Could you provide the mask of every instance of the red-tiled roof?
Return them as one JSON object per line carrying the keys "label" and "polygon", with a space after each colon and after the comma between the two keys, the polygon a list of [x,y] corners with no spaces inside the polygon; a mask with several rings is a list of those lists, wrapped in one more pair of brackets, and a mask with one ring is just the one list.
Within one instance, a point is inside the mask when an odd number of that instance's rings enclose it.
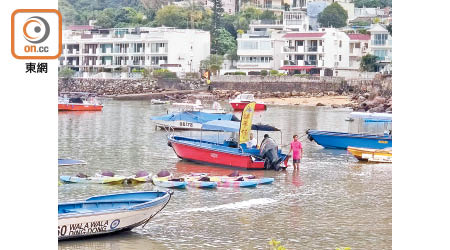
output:
{"label": "red-tiled roof", "polygon": [[307,71],[311,69],[316,68],[315,66],[283,66],[279,69],[284,70],[307,70]]}
{"label": "red-tiled roof", "polygon": [[351,41],[352,40],[370,40],[370,35],[368,34],[348,34],[348,35]]}
{"label": "red-tiled roof", "polygon": [[68,29],[71,30],[90,30],[94,28],[94,26],[86,25],[71,25],[73,26],[69,26]]}
{"label": "red-tiled roof", "polygon": [[317,32],[313,33],[289,33],[283,36],[283,38],[316,38],[321,37],[326,33],[320,33]]}

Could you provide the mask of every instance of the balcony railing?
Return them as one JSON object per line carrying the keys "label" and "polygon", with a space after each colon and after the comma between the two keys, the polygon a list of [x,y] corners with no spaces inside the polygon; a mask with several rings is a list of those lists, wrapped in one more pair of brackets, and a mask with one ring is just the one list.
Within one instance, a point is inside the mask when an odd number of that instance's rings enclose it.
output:
{"label": "balcony railing", "polygon": [[392,40],[371,40],[371,44],[375,46],[391,46],[392,44]]}
{"label": "balcony railing", "polygon": [[318,51],[318,47],[316,46],[309,46],[311,47],[307,47],[307,51],[310,52],[317,52]]}

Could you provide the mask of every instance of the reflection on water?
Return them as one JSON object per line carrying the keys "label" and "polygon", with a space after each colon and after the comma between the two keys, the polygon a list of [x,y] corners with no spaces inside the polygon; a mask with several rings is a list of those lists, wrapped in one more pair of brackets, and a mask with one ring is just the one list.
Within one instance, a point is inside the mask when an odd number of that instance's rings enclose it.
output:
{"label": "reflection on water", "polygon": [[[332,249],[346,245],[354,249],[390,249],[392,242],[391,230],[392,214],[391,164],[374,164],[360,163],[344,150],[329,150],[307,140],[304,134],[307,128],[337,131],[352,131],[354,125],[344,121],[351,111],[316,107],[302,107],[270,106],[268,111],[255,114],[254,122],[269,123],[281,129],[282,133],[271,133],[276,141],[285,145],[283,149],[286,153],[293,134],[301,136],[304,148],[304,155],[299,170],[295,171],[291,168],[285,171],[243,171],[261,177],[273,177],[276,181],[271,185],[259,186],[253,189],[221,188],[214,190],[204,190],[192,188],[175,192],[174,197],[165,209],[147,224],[145,228],[139,227],[130,232],[105,237],[83,240],[60,242],[59,249],[214,249],[267,249],[269,239],[278,239],[287,249]],[[220,175],[229,174],[233,170],[192,163],[179,160],[167,143],[164,131],[155,130],[149,116],[165,114],[166,105],[151,105],[147,102],[131,101],[106,101],[103,112],[73,113],[59,113],[59,158],[70,157],[87,161],[88,165],[59,167],[59,174],[74,175],[81,171],[90,174],[109,169],[117,174],[130,175],[142,169],[153,174],[165,168],[177,175],[198,172]],[[134,186],[118,185],[95,185],[65,184],[59,187],[59,200],[64,201],[80,199],[94,195],[128,191],[161,189],[146,183]],[[264,133],[258,133],[260,142]],[[211,137],[217,138],[217,134],[212,132]]]}

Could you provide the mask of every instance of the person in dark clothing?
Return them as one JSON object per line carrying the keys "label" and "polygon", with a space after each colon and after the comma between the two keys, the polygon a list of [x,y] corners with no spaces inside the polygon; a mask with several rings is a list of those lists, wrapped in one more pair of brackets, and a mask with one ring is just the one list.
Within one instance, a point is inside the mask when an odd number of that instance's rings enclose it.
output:
{"label": "person in dark clothing", "polygon": [[279,157],[278,156],[278,147],[274,140],[267,135],[266,133],[260,147],[260,155],[266,160],[265,165],[266,169],[272,169],[278,170]]}

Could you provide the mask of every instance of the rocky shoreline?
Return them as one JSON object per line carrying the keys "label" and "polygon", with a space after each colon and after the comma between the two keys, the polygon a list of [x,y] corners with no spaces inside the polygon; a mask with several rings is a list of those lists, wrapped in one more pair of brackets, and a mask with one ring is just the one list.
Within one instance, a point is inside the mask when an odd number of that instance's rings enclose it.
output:
{"label": "rocky shoreline", "polygon": [[[196,98],[213,100],[226,101],[235,97],[242,92],[235,90],[221,89],[213,84],[213,90],[208,92],[204,83],[199,80],[173,80],[151,79],[59,79],[58,92],[85,92],[94,93],[100,96],[111,97],[124,100],[144,100],[154,98],[169,99],[175,101],[191,100]],[[368,89],[358,88],[358,91],[351,91],[351,89],[334,91],[317,91],[317,89],[306,91],[268,92],[252,91],[256,99],[261,100],[269,104],[276,105],[295,105],[318,106],[329,106],[335,108],[351,108],[355,111],[367,112],[392,112],[392,98],[389,91],[378,89]]]}
{"label": "rocky shoreline", "polygon": [[[330,106],[334,108],[351,108],[355,111],[366,112],[392,112],[392,100],[391,96],[381,96],[380,93],[374,92],[368,92],[355,94],[344,92],[340,94],[334,91],[312,93],[292,91],[290,92],[284,92],[264,93],[258,92],[254,93],[256,98],[270,104],[279,105],[296,105],[319,106]],[[228,100],[237,96],[242,92],[230,90],[213,90],[212,93],[217,100]]]}

